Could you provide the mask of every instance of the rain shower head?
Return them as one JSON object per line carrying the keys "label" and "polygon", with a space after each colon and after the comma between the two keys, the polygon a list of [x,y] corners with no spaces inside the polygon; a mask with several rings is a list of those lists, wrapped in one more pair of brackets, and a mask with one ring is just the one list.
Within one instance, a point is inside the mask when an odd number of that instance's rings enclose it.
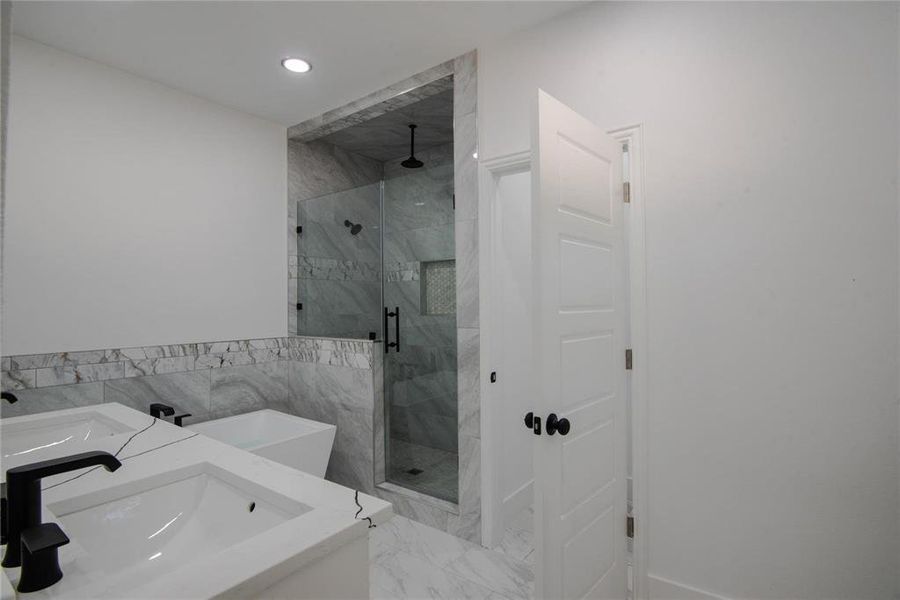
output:
{"label": "rain shower head", "polygon": [[401,166],[412,169],[421,167],[425,164],[414,156],[415,133],[417,125],[413,124],[409,124],[410,134],[410,157],[402,162],[401,161]]}
{"label": "rain shower head", "polygon": [[345,220],[344,223],[345,227],[349,227],[351,235],[355,236],[361,232],[364,227],[360,224],[355,224],[348,220]]}

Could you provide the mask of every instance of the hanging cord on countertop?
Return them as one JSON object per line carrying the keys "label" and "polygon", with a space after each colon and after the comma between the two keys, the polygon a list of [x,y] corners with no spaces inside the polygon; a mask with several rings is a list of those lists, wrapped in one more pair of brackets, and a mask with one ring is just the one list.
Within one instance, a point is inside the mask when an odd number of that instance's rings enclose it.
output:
{"label": "hanging cord on countertop", "polygon": [[[194,433],[192,435],[157,446],[127,457],[122,458],[120,462],[123,462],[141,455],[196,437],[200,433]],[[159,420],[154,417],[152,422],[147,426],[131,435],[112,456],[118,457],[122,452],[136,437],[150,429]],[[100,468],[100,466],[95,466],[79,474],[64,480],[43,488],[42,491],[46,491],[84,476]]]}
{"label": "hanging cord on countertop", "polygon": [[375,528],[376,526],[372,521],[371,517],[364,517],[361,519],[359,516],[363,509],[362,505],[360,504],[358,496],[359,496],[359,490],[355,490],[355,494],[354,499],[358,509],[355,515],[355,519],[361,520],[366,520],[369,523],[368,528]]}
{"label": "hanging cord on countertop", "polygon": [[194,434],[175,440],[166,443],[156,447],[148,449],[121,459],[122,463],[133,458],[158,450],[162,448],[182,442],[191,439],[201,434],[195,432]]}

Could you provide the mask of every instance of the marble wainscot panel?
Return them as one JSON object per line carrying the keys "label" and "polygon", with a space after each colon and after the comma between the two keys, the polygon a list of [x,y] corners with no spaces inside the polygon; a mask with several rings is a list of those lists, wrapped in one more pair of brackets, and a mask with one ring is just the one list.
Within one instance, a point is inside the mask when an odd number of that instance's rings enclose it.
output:
{"label": "marble wainscot panel", "polygon": [[[375,426],[376,407],[381,404],[376,399],[381,393],[375,391],[381,386],[380,379],[376,387],[375,372],[372,368],[374,354],[370,354],[365,368],[294,361],[288,363],[290,395],[293,413],[299,416],[335,425],[337,429],[332,453],[327,472],[327,479],[364,491],[373,491],[375,484],[375,447],[384,443],[375,437]],[[368,345],[380,351],[380,343]]]}
{"label": "marble wainscot panel", "polygon": [[284,337],[199,343],[3,357],[3,391],[13,391],[20,401],[0,404],[0,416],[7,417],[113,402],[147,412],[151,403],[164,402],[192,415],[185,424],[269,408],[338,426],[328,478],[356,489],[374,489],[375,406],[383,407],[380,378],[375,386],[375,366],[380,370],[381,345],[370,341],[304,337]]}

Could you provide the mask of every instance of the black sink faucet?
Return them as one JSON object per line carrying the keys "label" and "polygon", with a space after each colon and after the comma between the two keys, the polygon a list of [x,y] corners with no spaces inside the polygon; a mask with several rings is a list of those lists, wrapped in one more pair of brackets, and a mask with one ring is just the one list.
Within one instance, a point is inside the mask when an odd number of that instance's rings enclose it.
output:
{"label": "black sink faucet", "polygon": [[[27,553],[36,554],[41,551],[52,550],[54,557],[57,547],[69,541],[60,531],[56,534],[48,524],[42,524],[41,479],[50,476],[94,466],[102,466],[109,471],[116,471],[121,465],[120,461],[110,453],[102,451],[92,451],[38,462],[9,469],[6,474],[8,512],[7,517],[7,542],[6,551],[2,563],[3,567],[23,566],[21,579],[27,581],[39,578],[40,574],[29,572],[26,580],[28,564],[22,565],[22,549],[24,545]],[[45,585],[51,585],[61,577],[61,572],[58,577]],[[48,570],[45,565],[41,570]],[[65,541],[59,539],[60,534]]]}
{"label": "black sink faucet", "polygon": [[161,415],[168,416],[172,416],[175,412],[174,408],[168,405],[160,403],[151,403],[149,409],[151,417],[152,416],[155,418],[161,418]]}

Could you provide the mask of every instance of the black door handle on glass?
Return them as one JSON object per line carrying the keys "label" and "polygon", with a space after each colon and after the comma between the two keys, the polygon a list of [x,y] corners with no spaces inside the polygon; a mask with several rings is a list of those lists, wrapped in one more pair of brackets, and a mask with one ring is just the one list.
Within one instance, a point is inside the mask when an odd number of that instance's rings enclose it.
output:
{"label": "black door handle on glass", "polygon": [[547,416],[546,429],[548,435],[554,435],[557,431],[563,436],[567,435],[570,430],[570,423],[568,419],[564,418],[559,418],[554,412]]}
{"label": "black door handle on glass", "polygon": [[[395,307],[394,312],[389,312],[388,308],[384,306],[384,323],[385,347],[385,353],[389,352],[390,348],[395,348],[395,352],[400,352],[400,337],[399,314],[399,307]],[[388,342],[389,337],[388,328],[388,319],[394,317],[395,341],[392,342]]]}

